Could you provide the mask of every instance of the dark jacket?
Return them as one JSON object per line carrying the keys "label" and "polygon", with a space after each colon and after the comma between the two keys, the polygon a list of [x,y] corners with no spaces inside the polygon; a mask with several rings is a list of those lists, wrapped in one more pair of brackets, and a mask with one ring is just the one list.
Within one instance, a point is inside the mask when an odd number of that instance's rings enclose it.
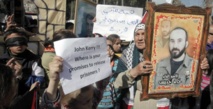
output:
{"label": "dark jacket", "polygon": [[14,57],[22,66],[22,78],[19,82],[18,95],[22,95],[29,91],[31,84],[37,81],[41,82],[39,83],[43,82],[44,78],[44,71],[41,64],[41,60],[39,56],[37,56],[28,50],[27,49],[22,53],[20,54],[15,56],[8,52],[7,52],[0,57],[0,63],[5,64],[12,58]]}

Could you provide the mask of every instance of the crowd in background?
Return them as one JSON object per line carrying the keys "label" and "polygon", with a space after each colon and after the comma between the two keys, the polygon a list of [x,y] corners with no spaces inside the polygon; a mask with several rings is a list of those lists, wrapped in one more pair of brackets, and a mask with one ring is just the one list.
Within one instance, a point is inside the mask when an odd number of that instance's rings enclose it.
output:
{"label": "crowd in background", "polygon": [[[27,43],[31,34],[29,34],[24,28],[17,28],[15,23],[13,21],[13,16],[9,16],[7,22],[7,27],[3,33],[5,46],[6,46],[6,53],[0,56],[0,105],[0,109],[34,109],[38,108],[45,109],[158,109],[158,99],[152,99],[140,101],[140,99],[142,92],[141,75],[150,74],[153,70],[152,62],[145,60],[144,57],[143,52],[146,47],[146,38],[145,36],[146,32],[144,23],[139,23],[134,30],[134,40],[130,42],[127,48],[123,50],[121,48],[121,40],[118,34],[111,34],[106,38],[108,55],[111,61],[110,65],[112,70],[112,75],[100,81],[65,95],[59,82],[64,60],[55,54],[53,42],[63,39],[72,38],[76,38],[76,36],[73,32],[73,24],[67,23],[66,28],[55,32],[53,35],[53,39],[46,40],[44,44],[45,48],[42,57],[36,55],[27,49]],[[203,70],[201,88],[201,96],[197,97],[177,98],[173,98],[166,101],[169,105],[166,109],[213,109],[213,84],[212,80],[213,58],[213,25],[210,24],[208,39],[206,47],[207,53],[206,58],[203,58],[199,67]],[[92,37],[103,37],[101,34],[95,33]],[[115,55],[121,52],[121,56]]]}

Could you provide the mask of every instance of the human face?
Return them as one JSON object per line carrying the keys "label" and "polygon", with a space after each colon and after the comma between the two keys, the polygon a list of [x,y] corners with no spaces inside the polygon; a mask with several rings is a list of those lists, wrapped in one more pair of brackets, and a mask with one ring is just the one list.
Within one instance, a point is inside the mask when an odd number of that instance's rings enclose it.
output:
{"label": "human face", "polygon": [[186,34],[184,30],[180,29],[177,29],[172,31],[170,36],[169,45],[170,53],[172,58],[177,59],[181,56],[182,56],[185,51],[185,49],[188,45],[188,41],[186,41]]}
{"label": "human face", "polygon": [[93,29],[93,21],[89,19],[87,19],[87,33],[89,36],[92,35]]}
{"label": "human face", "polygon": [[161,27],[162,37],[167,39],[168,37],[169,39],[169,34],[171,25],[169,20],[165,20],[161,22]]}
{"label": "human face", "polygon": [[121,46],[121,42],[120,38],[117,38],[114,44],[113,43],[113,48],[116,53],[120,52]]}
{"label": "human face", "polygon": [[210,25],[208,37],[207,43],[209,44],[213,43],[213,25]]}
{"label": "human face", "polygon": [[[14,55],[20,54],[21,53],[25,51],[27,47],[26,45],[22,45],[18,46],[15,46],[9,47],[10,52]],[[11,33],[13,34],[8,35],[6,39],[7,40],[11,38],[19,37],[23,37],[15,33]]]}
{"label": "human face", "polygon": [[114,55],[114,51],[112,47],[112,41],[108,40],[107,39],[107,43],[108,47],[107,48],[108,56],[112,59]]}
{"label": "human face", "polygon": [[134,41],[136,46],[139,50],[143,50],[145,47],[145,30],[143,29],[138,30],[136,33],[135,31]]}

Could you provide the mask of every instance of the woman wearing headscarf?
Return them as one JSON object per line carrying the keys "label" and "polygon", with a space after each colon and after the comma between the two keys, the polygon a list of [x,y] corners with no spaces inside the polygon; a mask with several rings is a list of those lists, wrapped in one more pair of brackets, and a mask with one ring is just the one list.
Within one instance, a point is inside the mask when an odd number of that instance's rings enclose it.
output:
{"label": "woman wearing headscarf", "polygon": [[[126,105],[129,107],[133,106],[134,109],[156,109],[156,100],[152,100],[152,99],[145,101],[140,101],[140,96],[142,92],[141,77],[144,74],[152,73],[151,72],[153,69],[153,67],[150,61],[146,61],[144,60],[143,51],[145,48],[146,47],[145,42],[145,24],[141,23],[137,25],[134,31],[134,42],[130,43],[128,47],[123,52],[121,58],[118,63],[117,71],[115,72],[119,73],[114,83],[115,88],[119,88],[123,89],[124,95],[123,94],[123,99]],[[127,107],[123,107],[123,109],[127,108]]]}
{"label": "woman wearing headscarf", "polygon": [[[123,52],[120,60],[119,60],[116,72],[118,75],[113,84],[115,88],[119,88],[123,90],[124,94],[124,98],[123,99],[127,105],[129,107],[124,107],[121,109],[130,109],[131,107],[135,109],[157,109],[157,100],[150,99],[145,101],[140,101],[140,99],[142,92],[141,76],[151,73],[153,69],[152,63],[149,61],[145,61],[143,55],[143,51],[146,47],[145,42],[145,24],[141,23],[136,26],[136,27],[134,31],[134,42],[129,44],[128,48],[126,48]],[[207,60],[208,59],[204,58],[201,63],[200,66],[202,70],[209,69],[209,65]]]}

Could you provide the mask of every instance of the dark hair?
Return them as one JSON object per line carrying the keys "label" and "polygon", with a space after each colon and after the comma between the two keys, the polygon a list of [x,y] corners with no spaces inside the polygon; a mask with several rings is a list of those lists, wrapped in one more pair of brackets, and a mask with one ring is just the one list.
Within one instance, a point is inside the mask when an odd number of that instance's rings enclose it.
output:
{"label": "dark hair", "polygon": [[213,69],[213,49],[209,49],[207,53],[207,57],[206,55],[208,62],[209,65],[208,74],[206,75],[210,75]]}
{"label": "dark hair", "polygon": [[3,36],[4,36],[4,42],[8,36],[14,33],[24,37],[28,39],[29,39],[29,37],[25,31],[23,29],[13,28],[14,29],[10,29],[5,32]]}
{"label": "dark hair", "polygon": [[[175,30],[179,30],[177,29],[183,30],[186,34],[186,41],[188,41],[188,34],[186,30],[184,28],[180,27],[178,27],[174,28],[171,32],[171,33]],[[170,33],[170,35],[171,35],[171,34]]]}
{"label": "dark hair", "polygon": [[53,39],[52,40],[53,42],[56,41],[67,38],[76,38],[76,35],[68,30],[64,29],[60,29],[60,30],[55,32],[53,35]]}
{"label": "dark hair", "polygon": [[90,14],[86,14],[86,20],[93,20],[94,18],[95,17]]}
{"label": "dark hair", "polygon": [[13,90],[11,89],[13,86],[13,81],[12,81],[14,77],[12,76],[14,76],[12,71],[8,66],[1,64],[0,65],[0,93],[1,91],[0,96],[1,105],[3,101],[3,105],[7,104],[7,102],[11,102],[12,101],[8,100],[5,99],[9,99],[11,95],[11,93],[9,93]]}
{"label": "dark hair", "polygon": [[107,39],[108,40],[110,40],[113,44],[117,41],[115,40],[121,38],[116,34],[112,34],[108,36]]}
{"label": "dark hair", "polygon": [[52,39],[51,41],[49,37],[45,39],[44,42],[44,47],[46,48],[50,46],[48,45],[50,45],[54,46],[53,45]]}
{"label": "dark hair", "polygon": [[68,21],[65,25],[65,29],[73,29],[74,25],[73,23],[69,22]]}

